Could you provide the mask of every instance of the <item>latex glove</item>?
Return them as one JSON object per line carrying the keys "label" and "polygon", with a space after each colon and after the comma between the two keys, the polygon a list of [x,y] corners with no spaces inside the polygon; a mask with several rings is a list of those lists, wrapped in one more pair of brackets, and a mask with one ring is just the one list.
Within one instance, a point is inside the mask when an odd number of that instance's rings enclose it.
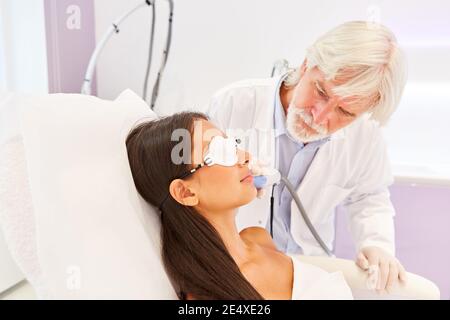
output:
{"label": "latex glove", "polygon": [[359,267],[368,272],[368,279],[367,284],[369,289],[374,289],[380,294],[389,293],[392,289],[399,281],[404,282],[406,281],[406,271],[400,262],[393,256],[388,253],[384,250],[378,247],[363,247],[359,253],[356,260],[356,263]]}
{"label": "latex glove", "polygon": [[[249,168],[253,176],[266,175],[270,172],[268,164],[265,163],[257,159],[252,159],[249,164]],[[257,197],[261,199],[264,195],[267,188],[268,187],[265,188],[257,189]]]}

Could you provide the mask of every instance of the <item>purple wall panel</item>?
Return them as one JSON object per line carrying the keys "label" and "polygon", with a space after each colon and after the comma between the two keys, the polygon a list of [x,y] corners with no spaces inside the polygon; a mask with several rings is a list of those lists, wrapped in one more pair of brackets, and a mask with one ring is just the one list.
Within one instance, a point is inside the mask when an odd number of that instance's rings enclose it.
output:
{"label": "purple wall panel", "polygon": [[[95,26],[94,5],[92,0],[45,0],[44,4],[45,9],[47,47],[47,52],[49,83],[49,93],[78,93],[80,92],[86,69],[91,55],[95,47]],[[93,94],[97,93],[96,92],[95,80],[93,83]]]}
{"label": "purple wall panel", "polygon": [[[425,277],[436,283],[440,289],[442,299],[450,299],[450,188],[438,187],[395,185],[390,188],[392,201],[396,210],[396,216],[395,220],[397,256],[407,270]],[[347,226],[345,212],[340,208],[337,215],[336,224],[336,256],[351,259],[355,258],[355,250]]]}

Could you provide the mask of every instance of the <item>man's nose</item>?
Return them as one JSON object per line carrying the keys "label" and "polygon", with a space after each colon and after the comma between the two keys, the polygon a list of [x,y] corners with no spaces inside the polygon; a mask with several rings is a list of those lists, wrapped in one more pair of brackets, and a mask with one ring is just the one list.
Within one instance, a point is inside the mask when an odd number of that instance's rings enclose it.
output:
{"label": "man's nose", "polygon": [[312,107],[311,112],[313,118],[313,122],[318,125],[320,125],[324,124],[329,117],[332,111],[333,107],[332,101],[325,102],[319,101]]}

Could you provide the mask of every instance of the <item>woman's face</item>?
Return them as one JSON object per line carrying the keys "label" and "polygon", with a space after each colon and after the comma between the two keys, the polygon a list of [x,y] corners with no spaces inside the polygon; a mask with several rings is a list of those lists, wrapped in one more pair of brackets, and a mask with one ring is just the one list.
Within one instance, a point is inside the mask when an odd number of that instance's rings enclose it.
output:
{"label": "woman's face", "polygon": [[[200,212],[204,211],[206,212],[227,210],[237,208],[250,202],[256,197],[257,191],[253,184],[253,179],[248,166],[250,154],[237,148],[237,154],[238,162],[232,166],[225,166],[216,164],[211,166],[204,166],[186,179],[191,186],[198,199],[198,204],[194,207]],[[203,119],[195,120],[192,141],[192,167],[195,167],[202,162],[208,150],[209,143],[214,136],[226,136],[211,123]]]}

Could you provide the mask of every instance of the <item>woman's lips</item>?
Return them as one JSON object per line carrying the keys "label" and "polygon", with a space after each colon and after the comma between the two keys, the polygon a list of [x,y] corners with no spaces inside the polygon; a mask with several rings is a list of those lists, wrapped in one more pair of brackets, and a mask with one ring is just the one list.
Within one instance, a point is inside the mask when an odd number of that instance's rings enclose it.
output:
{"label": "woman's lips", "polygon": [[239,182],[245,182],[249,183],[253,182],[253,176],[250,174],[248,175],[243,179]]}

